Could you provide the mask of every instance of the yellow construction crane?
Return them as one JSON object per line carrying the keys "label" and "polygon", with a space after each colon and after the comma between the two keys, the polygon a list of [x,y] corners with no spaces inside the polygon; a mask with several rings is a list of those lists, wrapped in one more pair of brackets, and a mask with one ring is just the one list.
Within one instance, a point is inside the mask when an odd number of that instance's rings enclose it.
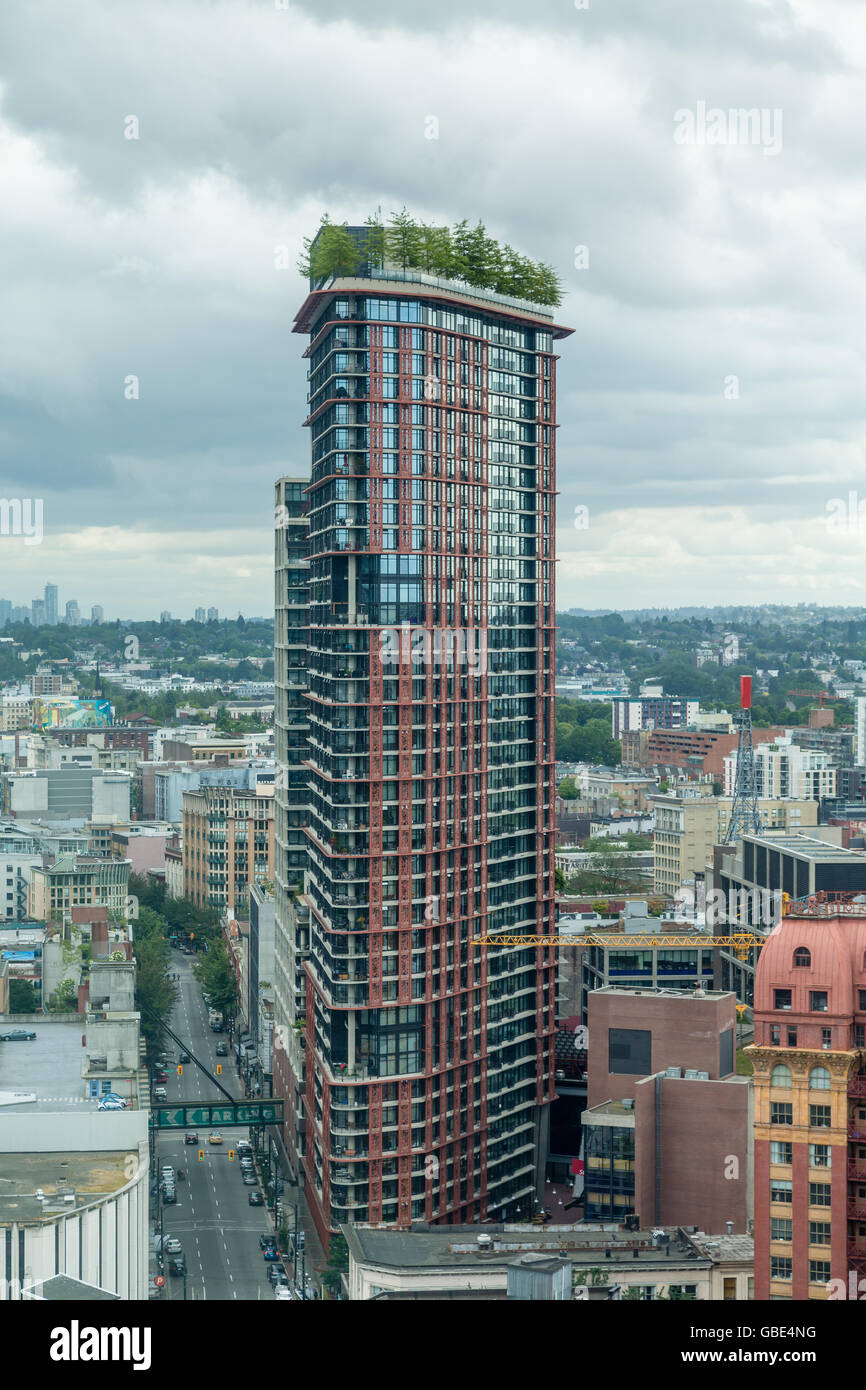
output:
{"label": "yellow construction crane", "polygon": [[621,933],[550,936],[504,934],[475,938],[473,944],[501,947],[536,946],[574,946],[579,944],[620,948],[645,948],[650,947],[732,949],[740,960],[748,959],[750,950],[760,948],[766,940],[765,936],[747,931],[726,936],[706,936],[696,933],[679,935],[671,933]]}

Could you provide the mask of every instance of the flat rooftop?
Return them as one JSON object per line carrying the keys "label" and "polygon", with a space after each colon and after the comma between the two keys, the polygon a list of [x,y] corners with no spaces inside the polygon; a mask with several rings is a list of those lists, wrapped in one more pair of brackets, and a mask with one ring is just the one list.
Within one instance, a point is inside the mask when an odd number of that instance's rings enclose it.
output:
{"label": "flat rooftop", "polygon": [[601,1230],[597,1227],[577,1226],[548,1229],[489,1224],[470,1226],[402,1231],[355,1227],[342,1227],[353,1256],[358,1262],[409,1269],[504,1267],[525,1255],[566,1258],[578,1266],[596,1267],[627,1263],[629,1268],[678,1266],[686,1261],[698,1268],[708,1268],[714,1261],[680,1228],[665,1228],[668,1244],[653,1247],[653,1231],[627,1232]]}
{"label": "flat rooftop", "polygon": [[[20,1028],[37,1033],[36,1040],[0,1043],[0,1093],[22,1092],[35,1094],[36,1100],[15,1107],[28,1112],[73,1110],[94,1103],[85,1097],[82,1076],[82,1065],[85,1055],[81,1040],[85,1030],[84,1019],[74,1015],[71,1019],[50,1018],[34,1023],[18,1023],[13,1019],[0,1025],[0,1031],[10,1031]],[[0,1116],[11,1112],[0,1107]]]}
{"label": "flat rooftop", "polygon": [[[129,1150],[116,1151],[36,1153],[32,1154],[3,1152],[0,1164],[0,1225],[15,1222],[33,1223],[56,1218],[59,1210],[74,1211],[119,1190],[129,1182]],[[58,1195],[58,1188],[74,1191],[74,1202],[65,1202]],[[34,1194],[40,1188],[49,1200],[43,1204]]]}

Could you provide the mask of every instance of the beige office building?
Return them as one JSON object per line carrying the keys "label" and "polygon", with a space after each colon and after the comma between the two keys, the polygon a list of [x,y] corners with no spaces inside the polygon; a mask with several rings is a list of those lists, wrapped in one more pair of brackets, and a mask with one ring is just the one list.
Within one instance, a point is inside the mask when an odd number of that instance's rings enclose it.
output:
{"label": "beige office building", "polygon": [[[655,815],[653,842],[654,856],[654,889],[657,894],[673,897],[683,884],[692,880],[695,872],[703,872],[708,862],[712,860],[712,847],[724,841],[732,806],[732,798],[670,793],[650,797],[650,805]],[[762,828],[788,831],[815,826],[818,822],[818,801],[796,799],[760,799],[759,804]]]}

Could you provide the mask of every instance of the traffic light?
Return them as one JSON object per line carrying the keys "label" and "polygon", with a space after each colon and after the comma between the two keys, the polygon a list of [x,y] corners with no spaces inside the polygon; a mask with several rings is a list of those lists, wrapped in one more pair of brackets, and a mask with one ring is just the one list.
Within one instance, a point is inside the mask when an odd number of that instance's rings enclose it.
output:
{"label": "traffic light", "polygon": [[235,1156],[235,1152],[232,1148],[228,1152],[228,1157],[229,1161],[233,1161]]}
{"label": "traffic light", "polygon": [[177,1069],[177,1074],[179,1077],[182,1076],[183,1072],[183,1066],[178,1064]]}
{"label": "traffic light", "polygon": [[205,1157],[205,1151],[201,1148],[198,1153],[198,1157],[199,1161],[203,1161]]}
{"label": "traffic light", "polygon": [[222,1073],[222,1065],[217,1063],[216,1067],[216,1071],[217,1075],[221,1075]]}

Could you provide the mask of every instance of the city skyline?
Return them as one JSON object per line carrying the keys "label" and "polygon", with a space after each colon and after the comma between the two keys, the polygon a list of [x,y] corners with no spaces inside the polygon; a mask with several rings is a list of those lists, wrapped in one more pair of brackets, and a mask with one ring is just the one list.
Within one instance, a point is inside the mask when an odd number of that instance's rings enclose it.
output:
{"label": "city skyline", "polygon": [[[113,11],[99,1],[40,20],[29,6],[4,6],[0,114],[4,166],[19,185],[14,218],[0,212],[0,238],[18,272],[15,303],[21,326],[7,374],[2,496],[45,500],[42,544],[2,536],[3,558],[25,593],[48,567],[67,593],[85,594],[96,575],[132,617],[172,606],[178,594],[204,585],[222,610],[266,611],[270,594],[271,492],[275,476],[304,474],[304,380],[285,382],[286,334],[300,287],[294,262],[324,212],[354,222],[407,205],[431,223],[483,217],[495,237],[554,265],[566,283],[559,319],[577,328],[574,375],[558,406],[565,439],[557,542],[561,607],[677,603],[686,569],[693,602],[858,598],[863,596],[858,275],[839,275],[840,258],[859,265],[856,169],[827,110],[840,75],[858,93],[864,42],[853,4],[830,0],[816,13],[791,4],[776,26],[761,27],[746,0],[688,15],[639,5],[502,4],[491,18],[478,2],[426,11],[374,0],[357,19],[331,3],[267,7],[155,3],[135,45],[121,44],[112,81],[117,97],[95,110],[87,95],[103,70],[103,33]],[[227,108],[210,82],[188,83],[184,54],[205,36],[216,68],[231,70],[239,43],[249,57]],[[309,113],[323,84],[329,92],[329,128],[309,129]],[[524,100],[527,79],[544,86],[546,106]],[[83,78],[67,95],[60,76],[73,62]],[[708,133],[715,106],[736,118]],[[360,159],[344,136],[364,128]],[[484,62],[491,41],[503,58],[494,68]],[[63,275],[45,283],[45,264],[63,265]],[[742,134],[737,114],[761,118]]]}

